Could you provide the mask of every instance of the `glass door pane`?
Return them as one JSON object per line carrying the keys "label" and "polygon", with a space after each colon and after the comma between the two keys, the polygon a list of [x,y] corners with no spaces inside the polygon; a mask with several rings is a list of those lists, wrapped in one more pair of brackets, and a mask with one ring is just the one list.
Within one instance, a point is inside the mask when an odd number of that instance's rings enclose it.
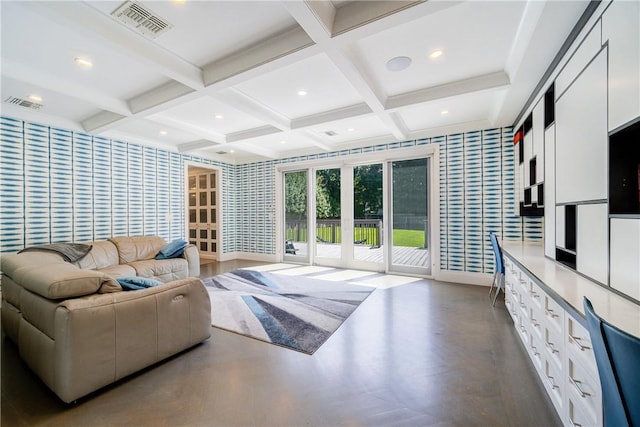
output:
{"label": "glass door pane", "polygon": [[392,243],[391,270],[399,272],[407,272],[419,274],[430,274],[430,261],[428,245],[429,239],[428,199],[429,189],[428,158],[407,160],[391,162],[391,185],[392,217],[390,222]]}
{"label": "glass door pane", "polygon": [[285,257],[288,258],[294,257],[298,260],[307,260],[309,255],[308,246],[308,200],[307,195],[308,191],[307,174],[307,170],[302,171],[288,172],[284,172],[284,217],[285,225],[284,229],[285,233]]}
{"label": "glass door pane", "polygon": [[383,264],[384,260],[383,247],[383,230],[382,226],[383,210],[383,166],[381,162],[375,164],[361,165],[353,167],[353,258],[355,262],[362,261],[370,263]]}
{"label": "glass door pane", "polygon": [[340,168],[334,168],[330,169],[322,169],[316,170],[316,237],[315,241],[316,247],[315,256],[322,258],[340,259],[342,255],[342,250],[341,245],[342,239],[341,232],[342,228],[341,219],[341,172]]}

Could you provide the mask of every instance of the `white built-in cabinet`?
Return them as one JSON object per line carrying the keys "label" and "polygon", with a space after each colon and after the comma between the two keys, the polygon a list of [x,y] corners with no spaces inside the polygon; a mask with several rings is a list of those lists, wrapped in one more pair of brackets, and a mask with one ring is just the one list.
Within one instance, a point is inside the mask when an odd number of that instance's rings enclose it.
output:
{"label": "white built-in cabinet", "polygon": [[609,101],[608,106],[609,130],[613,130],[640,116],[640,1],[614,1],[602,15],[602,44],[607,43],[609,56],[608,67],[609,76],[608,81]]}
{"label": "white built-in cabinet", "polygon": [[[640,117],[640,1],[613,0],[600,3],[534,98],[515,127],[515,170],[516,210],[521,215],[541,216],[541,206],[544,211],[544,255],[563,263],[589,278],[640,301],[640,212],[626,211],[614,206],[635,196],[623,192],[629,177],[615,177],[612,171],[626,170],[628,165],[620,166],[621,161],[612,154],[618,140],[629,141],[629,137],[618,139],[621,129],[637,128]],[[633,159],[638,155],[618,148],[617,157]]]}
{"label": "white built-in cabinet", "polygon": [[567,425],[584,426],[602,426],[602,400],[599,379],[593,351],[588,332],[579,320],[562,307],[556,296],[544,291],[535,278],[506,256],[505,261],[505,305],[514,322],[514,326],[537,372],[538,376],[563,423]]}

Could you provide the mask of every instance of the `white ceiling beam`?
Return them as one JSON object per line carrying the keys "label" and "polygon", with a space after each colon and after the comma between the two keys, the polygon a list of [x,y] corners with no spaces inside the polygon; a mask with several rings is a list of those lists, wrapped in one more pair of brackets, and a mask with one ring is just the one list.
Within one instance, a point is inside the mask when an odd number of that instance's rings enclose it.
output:
{"label": "white ceiling beam", "polygon": [[371,108],[365,103],[358,104],[342,108],[327,111],[320,113],[293,119],[291,125],[291,129],[298,129],[310,127],[325,123],[364,115],[373,113],[372,112]]}
{"label": "white ceiling beam", "polygon": [[71,26],[85,36],[101,42],[106,42],[135,61],[144,63],[155,71],[194,89],[200,89],[204,87],[202,75],[202,70],[149,40],[145,39],[93,7],[89,3],[79,2],[25,2],[25,6],[35,12],[57,21],[63,25]]}
{"label": "white ceiling beam", "polygon": [[[285,7],[318,45],[323,47],[327,56],[356,90],[369,108],[370,111],[361,113],[366,114],[372,111],[381,119],[395,137],[403,140],[406,136],[406,128],[395,118],[389,117],[385,111],[384,96],[361,66],[360,68],[354,54],[348,51],[348,47],[333,41],[330,28],[335,26],[334,22],[325,22],[328,16],[317,12],[312,2],[285,2]],[[358,13],[353,9],[347,14],[354,14],[366,20],[374,19],[374,15],[382,11],[389,14],[389,8],[395,8],[398,4],[402,8],[407,7],[414,2],[380,2],[381,6],[374,7],[368,4],[359,6],[355,3]],[[344,11],[340,10],[334,16],[336,21]],[[326,114],[327,121],[336,119],[330,114]],[[310,123],[309,119],[303,118],[298,123]],[[355,21],[351,20],[349,25],[355,25]],[[370,12],[375,8],[373,16]],[[317,120],[314,124],[321,123]],[[360,6],[366,6],[363,10]]]}
{"label": "white ceiling beam", "polygon": [[197,140],[195,141],[179,144],[177,147],[179,153],[185,153],[195,151],[201,149],[207,148],[211,148],[220,145],[208,140]]}
{"label": "white ceiling beam", "polygon": [[281,130],[286,131],[291,129],[291,120],[261,103],[248,96],[238,89],[232,88],[228,88],[209,96],[230,106],[237,110],[252,116],[255,118]]}
{"label": "white ceiling beam", "polygon": [[217,60],[203,67],[203,72],[204,84],[208,86],[221,81],[271,62],[279,58],[286,57],[292,53],[313,45],[313,41],[303,30],[296,26],[261,42],[247,49],[244,49],[224,58]]}
{"label": "white ceiling beam", "polygon": [[243,151],[261,156],[270,159],[277,159],[280,155],[278,152],[258,146],[254,143],[244,142],[238,142],[236,143],[232,143],[226,144],[222,147],[227,147]]}
{"label": "white ceiling beam", "polygon": [[133,113],[138,113],[160,105],[164,105],[169,101],[177,99],[190,93],[195,92],[193,88],[184,85],[176,81],[171,81],[154,88],[144,93],[138,95],[128,101],[128,103]]}
{"label": "white ceiling beam", "polygon": [[331,151],[336,149],[337,148],[327,144],[321,139],[316,135],[310,131],[303,131],[304,136],[314,145],[319,148],[326,151]]}
{"label": "white ceiling beam", "polygon": [[114,97],[68,80],[54,76],[50,73],[45,72],[8,59],[3,59],[2,64],[2,74],[7,77],[50,91],[86,102],[104,110],[124,116],[130,116],[131,112],[126,102]]}
{"label": "white ceiling beam", "polygon": [[81,123],[83,127],[86,132],[100,133],[107,130],[111,129],[115,123],[122,124],[127,117],[108,111],[102,111],[82,121]]}
{"label": "white ceiling beam", "polygon": [[214,131],[209,128],[205,128],[187,123],[180,120],[174,119],[171,115],[163,113],[159,113],[154,115],[146,117],[146,119],[160,124],[166,125],[179,130],[196,135],[203,140],[207,140],[217,144],[222,144],[227,142],[225,135],[219,132]]}
{"label": "white ceiling beam", "polygon": [[378,118],[383,121],[383,122],[392,133],[398,140],[404,140],[408,139],[409,131],[406,125],[401,117],[396,113],[388,113],[386,114],[378,114]]}
{"label": "white ceiling beam", "polygon": [[358,27],[361,27],[385,17],[395,14],[403,10],[421,3],[423,1],[410,1],[394,0],[392,1],[376,1],[350,2],[341,7],[335,17],[333,28],[333,34],[338,34],[346,32]]}
{"label": "white ceiling beam", "polygon": [[525,7],[518,26],[517,32],[512,44],[506,63],[505,70],[512,80],[515,78],[524,58],[536,28],[546,5],[545,1],[534,1],[530,2],[526,2]]}
{"label": "white ceiling beam", "polygon": [[457,81],[440,85],[393,96],[388,98],[385,106],[387,111],[393,111],[408,106],[475,92],[486,90],[503,88],[511,84],[508,75],[503,71],[496,72]]}
{"label": "white ceiling beam", "polygon": [[330,1],[323,0],[317,1],[308,1],[282,1],[281,4],[298,23],[302,28],[315,43],[321,44],[332,36],[334,22],[336,14],[336,9]]}
{"label": "white ceiling beam", "polygon": [[264,126],[228,134],[226,139],[228,143],[241,141],[254,138],[281,133],[281,130],[268,125]]}

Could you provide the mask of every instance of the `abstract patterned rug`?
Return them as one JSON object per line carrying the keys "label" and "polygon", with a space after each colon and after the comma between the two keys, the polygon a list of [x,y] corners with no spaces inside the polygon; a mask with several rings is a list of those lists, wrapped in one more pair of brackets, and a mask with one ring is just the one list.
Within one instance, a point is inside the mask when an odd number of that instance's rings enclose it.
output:
{"label": "abstract patterned rug", "polygon": [[210,293],[212,308],[212,325],[216,327],[306,353],[313,354],[360,304],[370,295],[374,288],[300,276],[288,276],[250,270],[236,270],[202,280]]}

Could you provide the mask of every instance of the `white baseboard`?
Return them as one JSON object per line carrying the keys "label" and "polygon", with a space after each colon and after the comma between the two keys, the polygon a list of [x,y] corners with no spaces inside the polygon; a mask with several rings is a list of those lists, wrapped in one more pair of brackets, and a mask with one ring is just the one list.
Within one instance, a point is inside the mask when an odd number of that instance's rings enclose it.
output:
{"label": "white baseboard", "polygon": [[274,263],[278,262],[277,255],[273,254],[245,253],[247,252],[230,252],[228,253],[224,253],[219,256],[219,261],[226,261],[238,259],[254,261],[268,262],[272,262]]}
{"label": "white baseboard", "polygon": [[493,274],[477,273],[463,272],[444,270],[439,270],[434,277],[435,280],[465,284],[487,286],[491,286]]}

